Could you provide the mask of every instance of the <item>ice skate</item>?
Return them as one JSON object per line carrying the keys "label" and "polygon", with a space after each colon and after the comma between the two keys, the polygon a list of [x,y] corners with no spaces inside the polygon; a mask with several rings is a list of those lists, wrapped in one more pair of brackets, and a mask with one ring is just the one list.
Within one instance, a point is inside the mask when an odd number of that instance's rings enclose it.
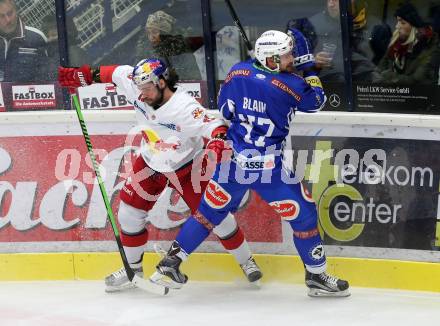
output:
{"label": "ice skate", "polygon": [[313,274],[306,270],[305,280],[306,284],[309,289],[308,295],[312,297],[320,297],[324,296],[331,297],[329,296],[342,297],[346,297],[350,295],[349,289],[349,285],[347,281],[339,279],[324,272],[319,274]]}
{"label": "ice skate", "polygon": [[240,266],[243,271],[249,282],[259,285],[259,280],[261,279],[263,275],[261,271],[252,256],[247,260],[247,262],[241,265]]}
{"label": "ice skate", "polygon": [[173,243],[169,251],[156,267],[156,272],[151,275],[150,280],[154,283],[168,288],[175,289],[179,289],[187,282],[188,278],[186,275],[180,272],[179,267],[182,262],[182,259],[176,255],[181,249],[177,242],[173,242]]}
{"label": "ice skate", "polygon": [[[109,293],[121,291],[128,289],[134,288],[136,287],[128,278],[126,271],[124,267],[114,272],[105,278],[105,286],[106,284],[105,292]],[[143,279],[143,271],[142,267],[138,268],[133,268],[134,273]]]}

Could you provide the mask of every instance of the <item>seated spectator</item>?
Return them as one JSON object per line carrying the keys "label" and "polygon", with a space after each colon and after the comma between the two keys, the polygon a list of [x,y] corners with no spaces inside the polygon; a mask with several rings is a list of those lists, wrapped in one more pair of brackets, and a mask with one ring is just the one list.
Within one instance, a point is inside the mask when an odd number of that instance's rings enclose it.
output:
{"label": "seated spectator", "polygon": [[165,62],[173,67],[181,80],[200,80],[201,76],[194,56],[190,47],[184,37],[180,34],[173,35],[176,19],[163,11],[158,11],[149,15],[145,27],[145,34],[142,34],[138,41],[136,49],[136,61],[146,57],[158,57],[164,60]]}
{"label": "seated spectator", "polygon": [[[316,61],[316,67],[320,70],[319,76],[322,81],[331,82],[345,82],[344,67],[344,57],[341,30],[339,0],[326,0],[326,8],[321,12],[312,16],[313,17],[289,21],[288,27],[298,28],[310,41],[313,48]],[[351,48],[351,59],[352,77],[354,81],[369,81],[371,82],[380,80],[380,75],[375,71],[376,67],[371,60],[373,54],[369,45],[367,33],[367,19],[365,1],[357,0],[352,0],[350,10],[352,17],[353,31],[350,42]]]}
{"label": "seated spectator", "polygon": [[16,5],[14,0],[0,0],[0,38],[3,42],[0,42],[0,81],[25,82],[38,81],[41,77],[38,68],[45,64],[47,58],[46,41],[46,37],[40,30],[25,25],[22,20],[18,15]]}
{"label": "seated spectator", "polygon": [[379,64],[378,69],[384,80],[391,83],[412,84],[436,84],[437,80],[435,79],[437,67],[433,67],[433,57],[438,49],[438,36],[429,25],[425,24],[415,8],[410,2],[407,2],[396,9],[395,15],[397,22],[395,29],[386,54]]}

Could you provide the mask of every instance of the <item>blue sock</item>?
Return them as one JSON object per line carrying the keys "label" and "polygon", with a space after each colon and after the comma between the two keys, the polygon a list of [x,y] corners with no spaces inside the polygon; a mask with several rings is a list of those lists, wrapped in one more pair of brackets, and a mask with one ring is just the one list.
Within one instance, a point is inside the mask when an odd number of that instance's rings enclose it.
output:
{"label": "blue sock", "polygon": [[176,239],[180,246],[188,255],[192,253],[208,236],[210,232],[207,228],[200,223],[192,216],[184,223],[177,236]]}
{"label": "blue sock", "polygon": [[294,236],[293,239],[296,248],[304,264],[312,268],[319,268],[326,263],[326,259],[322,242],[320,235],[319,234],[308,238],[301,238]]}

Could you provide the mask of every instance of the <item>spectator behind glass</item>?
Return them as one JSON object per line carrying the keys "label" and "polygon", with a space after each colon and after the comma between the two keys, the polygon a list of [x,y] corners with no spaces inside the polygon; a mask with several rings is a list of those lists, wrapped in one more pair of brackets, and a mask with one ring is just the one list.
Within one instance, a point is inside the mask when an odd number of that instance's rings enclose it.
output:
{"label": "spectator behind glass", "polygon": [[[41,67],[41,75],[43,79],[52,81],[58,79],[58,67],[60,64],[60,60],[58,38],[58,34],[56,18],[52,15],[47,15],[42,21],[42,29],[47,37],[47,48],[48,58],[46,64]],[[80,66],[89,62],[88,53],[81,48],[76,43],[77,32],[72,20],[66,24],[67,28],[68,42],[68,48],[69,66]]]}
{"label": "spectator behind glass", "polygon": [[143,58],[158,57],[162,59],[169,65],[173,67],[181,80],[200,80],[201,76],[194,55],[184,37],[180,34],[173,35],[176,19],[163,11],[157,11],[148,16],[145,28],[145,34],[140,35],[136,48],[136,60],[138,61]]}
{"label": "spectator behind glass", "polygon": [[384,81],[392,83],[411,84],[437,84],[436,75],[436,70],[439,67],[433,67],[433,58],[438,50],[438,35],[433,31],[432,27],[424,23],[417,10],[409,1],[398,7],[395,13],[397,21],[393,35],[386,54],[379,64],[378,69],[382,76]]}
{"label": "spectator behind glass", "polygon": [[37,81],[41,78],[39,70],[45,63],[47,59],[46,42],[46,37],[40,30],[25,25],[22,19],[18,16],[16,5],[14,0],[0,0],[0,38],[4,41],[0,43],[0,81],[9,81],[18,82]]}
{"label": "spectator behind glass", "polygon": [[[309,18],[288,21],[288,27],[294,27],[300,29],[303,33],[310,41],[314,50],[316,65],[319,71],[319,76],[322,81],[331,82],[345,82],[342,38],[340,17],[339,0],[326,0],[326,9],[319,13]],[[352,28],[353,32],[351,36],[350,43],[352,54],[351,61],[352,75],[353,81],[364,81],[368,82],[379,81],[380,75],[375,71],[376,67],[371,60],[374,55],[369,45],[368,37],[367,22],[366,5],[365,1],[357,0],[352,0],[350,10],[352,17]],[[301,21],[299,25],[298,27],[298,21]]]}

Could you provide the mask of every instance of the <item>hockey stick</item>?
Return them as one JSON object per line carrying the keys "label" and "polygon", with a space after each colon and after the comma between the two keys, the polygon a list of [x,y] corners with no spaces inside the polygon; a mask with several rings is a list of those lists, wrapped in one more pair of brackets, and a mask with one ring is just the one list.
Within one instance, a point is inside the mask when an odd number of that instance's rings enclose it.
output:
{"label": "hockey stick", "polygon": [[128,279],[136,286],[146,291],[157,294],[164,295],[168,293],[169,289],[155,284],[149,280],[144,279],[135,274],[128,262],[120,237],[119,231],[116,225],[115,219],[104,185],[103,181],[100,174],[98,165],[94,154],[92,145],[80,106],[77,94],[73,92],[71,93],[77,115],[88,151],[91,159],[101,193],[107,212],[107,217],[111,224],[112,228],[122,261],[127,274]]}
{"label": "hockey stick", "polygon": [[246,34],[238,16],[235,11],[235,10],[230,1],[231,0],[225,0],[225,2],[229,10],[234,22],[235,26],[238,28],[243,40],[244,40],[246,46],[248,51],[248,53],[253,59],[254,57],[253,47]]}

